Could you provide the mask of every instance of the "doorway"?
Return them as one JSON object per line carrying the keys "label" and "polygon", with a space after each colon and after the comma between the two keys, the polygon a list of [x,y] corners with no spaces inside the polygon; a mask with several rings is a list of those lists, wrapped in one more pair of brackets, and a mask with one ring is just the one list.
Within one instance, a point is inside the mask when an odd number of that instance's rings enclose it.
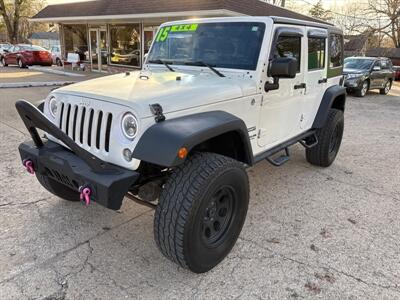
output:
{"label": "doorway", "polygon": [[89,31],[90,51],[90,55],[91,67],[92,71],[105,72],[107,71],[108,63],[108,52],[107,33],[106,29],[98,28],[91,28]]}

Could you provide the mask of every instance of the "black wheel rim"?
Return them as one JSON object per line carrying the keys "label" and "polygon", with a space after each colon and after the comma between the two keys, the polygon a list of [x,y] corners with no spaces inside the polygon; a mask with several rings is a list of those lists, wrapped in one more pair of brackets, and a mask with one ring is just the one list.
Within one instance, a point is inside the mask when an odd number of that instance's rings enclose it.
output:
{"label": "black wheel rim", "polygon": [[217,245],[224,237],[231,223],[232,218],[234,214],[235,203],[235,199],[234,192],[231,187],[227,186],[221,186],[217,190],[210,199],[206,207],[203,212],[202,216],[202,222],[201,227],[202,237],[204,244],[208,247],[212,247]]}
{"label": "black wheel rim", "polygon": [[339,133],[338,126],[336,126],[330,140],[329,149],[329,153],[332,153],[336,151],[336,148],[338,143],[339,137]]}

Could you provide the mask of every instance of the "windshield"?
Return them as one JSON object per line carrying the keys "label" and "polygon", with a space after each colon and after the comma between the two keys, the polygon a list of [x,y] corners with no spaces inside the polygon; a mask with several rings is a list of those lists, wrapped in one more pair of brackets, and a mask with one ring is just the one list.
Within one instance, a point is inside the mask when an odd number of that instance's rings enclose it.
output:
{"label": "windshield", "polygon": [[162,60],[169,64],[180,65],[202,63],[215,67],[237,69],[255,70],[256,69],[265,29],[265,23],[243,22],[230,22],[228,23],[198,23],[168,26],[163,27],[159,30],[148,58],[148,62],[153,62]]}
{"label": "windshield", "polygon": [[352,69],[367,70],[371,68],[374,61],[373,59],[345,59],[344,64],[344,68],[347,69]]}

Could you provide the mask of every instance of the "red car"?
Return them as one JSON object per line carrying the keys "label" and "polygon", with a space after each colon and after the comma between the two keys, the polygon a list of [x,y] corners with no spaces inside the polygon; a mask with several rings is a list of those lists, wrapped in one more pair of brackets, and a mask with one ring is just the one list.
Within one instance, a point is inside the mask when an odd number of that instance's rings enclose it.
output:
{"label": "red car", "polygon": [[18,65],[21,69],[27,66],[36,65],[51,66],[53,62],[51,53],[45,49],[41,47],[33,45],[29,45],[19,44],[20,45],[15,45],[4,51],[5,53],[1,55],[1,62],[4,68],[5,67],[12,64]]}
{"label": "red car", "polygon": [[393,66],[393,70],[395,75],[395,80],[400,80],[400,66]]}

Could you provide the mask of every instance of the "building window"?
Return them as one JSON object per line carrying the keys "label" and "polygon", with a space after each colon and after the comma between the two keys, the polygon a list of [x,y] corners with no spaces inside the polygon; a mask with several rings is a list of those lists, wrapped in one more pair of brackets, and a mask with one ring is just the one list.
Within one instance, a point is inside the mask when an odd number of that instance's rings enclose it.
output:
{"label": "building window", "polygon": [[279,36],[279,37],[277,41],[276,47],[274,55],[276,57],[286,57],[295,58],[297,61],[297,71],[300,72],[301,56],[301,37],[297,37]]}
{"label": "building window", "polygon": [[87,29],[86,25],[63,25],[64,36],[65,52],[65,59],[67,59],[68,53],[74,53],[79,54],[81,61],[88,61],[89,59],[88,47],[87,34]]}
{"label": "building window", "polygon": [[333,68],[342,66],[343,58],[343,40],[341,35],[337,34],[330,34],[330,67]]}
{"label": "building window", "polygon": [[323,69],[325,66],[325,38],[310,38],[312,37],[308,38],[308,69],[310,70]]}
{"label": "building window", "polygon": [[139,67],[141,66],[141,43],[140,24],[129,24],[125,25],[110,25],[110,50],[111,56],[110,58],[111,64],[126,65],[128,66]]}

